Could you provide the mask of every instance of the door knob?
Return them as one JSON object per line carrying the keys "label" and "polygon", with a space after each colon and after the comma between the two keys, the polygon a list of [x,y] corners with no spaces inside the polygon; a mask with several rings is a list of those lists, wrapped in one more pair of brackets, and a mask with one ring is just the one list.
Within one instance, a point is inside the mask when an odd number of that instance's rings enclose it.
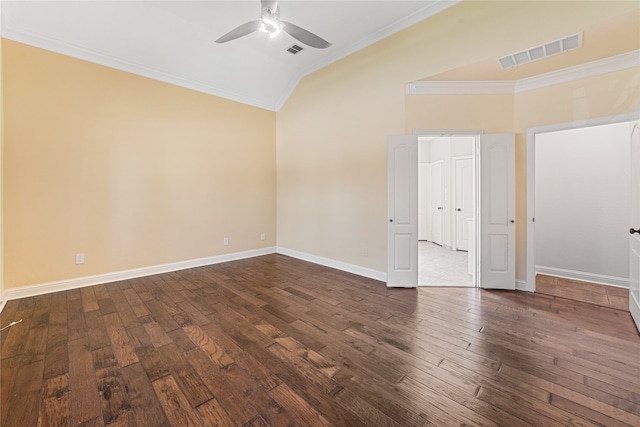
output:
{"label": "door knob", "polygon": [[459,208],[455,209],[459,212],[461,212],[461,208]]}
{"label": "door knob", "polygon": [[640,228],[634,230],[633,228],[630,228],[629,233],[630,231],[630,235],[631,234],[637,233],[640,234]]}
{"label": "door knob", "polygon": [[442,210],[444,208],[442,207],[437,207],[438,210]]}

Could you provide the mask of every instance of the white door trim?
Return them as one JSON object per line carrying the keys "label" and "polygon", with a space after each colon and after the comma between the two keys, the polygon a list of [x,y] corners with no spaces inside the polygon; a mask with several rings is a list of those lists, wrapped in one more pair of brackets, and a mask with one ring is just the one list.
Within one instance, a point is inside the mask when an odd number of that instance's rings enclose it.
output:
{"label": "white door trim", "polygon": [[634,233],[640,228],[640,164],[637,162],[640,157],[640,120],[631,122],[630,131],[630,152],[631,166],[630,170],[631,180],[630,208],[629,221],[630,219],[629,253],[629,310],[637,328],[640,332],[640,235]]}
{"label": "white door trim", "polygon": [[544,133],[597,126],[626,122],[640,119],[640,111],[636,111],[618,115],[561,123],[530,128],[526,129],[526,203],[527,207],[526,222],[526,251],[527,255],[526,266],[526,283],[524,288],[517,289],[533,292],[535,291],[535,236],[534,229],[535,207],[535,138],[538,133]]}
{"label": "white door trim", "polygon": [[[444,160],[439,160],[428,163],[430,172],[429,176],[430,200],[428,208],[430,212],[429,218],[431,222],[430,226],[431,236],[430,241],[444,247],[444,223],[445,207],[444,198],[445,164]],[[440,186],[439,203],[435,203],[437,193],[434,189],[434,167],[440,166],[440,178],[439,176]],[[440,224],[439,229],[434,226],[436,210],[440,210]],[[439,236],[439,242],[436,242],[436,236]],[[439,204],[440,206],[435,206]]]}
{"label": "white door trim", "polygon": [[431,215],[429,211],[431,204],[431,194],[424,191],[430,180],[428,178],[431,172],[431,163],[418,163],[418,192],[419,190],[418,199],[418,240],[432,240],[431,229]]}

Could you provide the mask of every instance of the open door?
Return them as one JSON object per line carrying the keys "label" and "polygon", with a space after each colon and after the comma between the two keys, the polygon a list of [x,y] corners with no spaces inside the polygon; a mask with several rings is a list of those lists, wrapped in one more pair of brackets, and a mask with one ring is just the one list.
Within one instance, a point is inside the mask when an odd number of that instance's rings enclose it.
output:
{"label": "open door", "polygon": [[418,160],[417,156],[418,144],[417,136],[409,135],[392,135],[387,137],[387,179],[388,221],[388,248],[387,287],[415,287],[418,283]]}
{"label": "open door", "polygon": [[457,158],[454,161],[455,197],[454,195],[455,205],[455,250],[469,251],[469,235],[470,227],[469,222],[473,220],[474,211],[473,210],[473,170],[471,157]]}
{"label": "open door", "polygon": [[640,121],[633,124],[631,132],[631,154],[630,158],[631,164],[631,192],[630,199],[631,203],[630,230],[630,283],[629,308],[637,328],[640,332]]}
{"label": "open door", "polygon": [[480,147],[480,287],[488,289],[502,289],[515,290],[515,134],[510,134],[481,135]]}

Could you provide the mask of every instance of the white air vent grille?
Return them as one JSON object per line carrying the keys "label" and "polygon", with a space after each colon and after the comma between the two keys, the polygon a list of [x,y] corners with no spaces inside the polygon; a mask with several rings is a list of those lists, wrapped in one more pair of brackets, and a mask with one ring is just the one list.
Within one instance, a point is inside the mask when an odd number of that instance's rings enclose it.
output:
{"label": "white air vent grille", "polygon": [[290,47],[286,49],[286,51],[291,53],[292,54],[297,54],[305,48],[295,44]]}
{"label": "white air vent grille", "polygon": [[576,34],[569,36],[527,49],[523,51],[508,55],[498,59],[500,65],[504,70],[515,66],[524,64],[551,56],[561,53],[580,48],[582,47],[582,43],[583,33],[581,32]]}

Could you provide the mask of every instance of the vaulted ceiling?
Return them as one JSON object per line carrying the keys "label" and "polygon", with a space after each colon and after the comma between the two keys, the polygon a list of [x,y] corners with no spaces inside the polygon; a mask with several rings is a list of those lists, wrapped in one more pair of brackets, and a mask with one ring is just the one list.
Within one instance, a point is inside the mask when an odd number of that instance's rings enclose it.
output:
{"label": "vaulted ceiling", "polygon": [[[214,43],[216,39],[241,24],[260,18],[261,4],[259,0],[213,1],[115,1],[14,1],[2,1],[2,37],[137,74],[275,111],[281,107],[302,77],[373,43],[456,4],[458,0],[367,1],[363,0],[280,1],[280,18],[313,32],[333,44],[327,50],[305,46],[284,32],[272,39],[266,33],[256,32],[223,44]],[[295,43],[305,49],[294,55],[286,51]]]}

